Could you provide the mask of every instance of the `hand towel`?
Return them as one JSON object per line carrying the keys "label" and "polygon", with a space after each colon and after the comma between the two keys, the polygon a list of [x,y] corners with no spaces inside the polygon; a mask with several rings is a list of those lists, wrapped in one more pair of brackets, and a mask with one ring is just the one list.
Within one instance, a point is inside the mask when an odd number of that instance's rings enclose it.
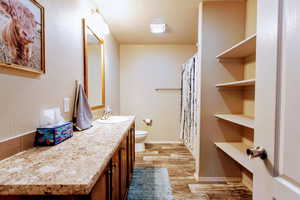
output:
{"label": "hand towel", "polygon": [[92,122],[93,118],[92,114],[88,101],[87,97],[83,88],[81,84],[77,82],[76,94],[75,101],[73,117],[73,120],[75,128],[79,130],[79,131],[87,129],[91,127],[92,127]]}

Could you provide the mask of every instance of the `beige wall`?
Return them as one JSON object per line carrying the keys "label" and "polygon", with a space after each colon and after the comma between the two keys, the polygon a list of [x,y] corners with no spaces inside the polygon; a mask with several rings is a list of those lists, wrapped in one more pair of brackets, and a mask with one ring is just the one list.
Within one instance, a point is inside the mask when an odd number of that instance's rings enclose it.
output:
{"label": "beige wall", "polygon": [[[120,49],[121,97],[121,115],[136,115],[137,118],[136,122],[138,130],[148,130],[150,134],[146,140],[152,142],[179,141],[180,98],[180,91],[163,91],[159,92],[155,91],[155,88],[180,88],[181,70],[182,69],[181,65],[196,52],[196,47],[193,45],[121,45]],[[153,119],[153,124],[152,128],[147,128],[141,121],[145,118],[149,118]]]}
{"label": "beige wall", "polygon": [[[82,18],[90,15],[90,9],[96,7],[87,0],[53,0],[49,1],[45,0],[38,0],[39,3],[45,7],[45,18],[46,22],[45,26],[46,44],[46,74],[36,77],[20,72],[14,72],[4,69],[0,69],[0,97],[1,101],[0,108],[0,123],[1,129],[0,136],[0,140],[4,140],[28,132],[34,131],[39,125],[39,118],[41,110],[46,108],[57,107],[63,108],[63,98],[67,97],[71,99],[71,108],[73,103],[75,88],[75,80],[83,80],[83,47]],[[107,91],[106,94],[108,102],[115,106],[113,109],[117,112],[119,108],[118,103],[119,83],[118,85],[119,51],[119,45],[104,27],[104,23],[101,16],[97,15],[89,18],[89,20],[97,30],[98,34],[104,37],[106,50],[106,65],[107,69],[106,78]],[[64,113],[65,120],[71,120],[72,112]]]}

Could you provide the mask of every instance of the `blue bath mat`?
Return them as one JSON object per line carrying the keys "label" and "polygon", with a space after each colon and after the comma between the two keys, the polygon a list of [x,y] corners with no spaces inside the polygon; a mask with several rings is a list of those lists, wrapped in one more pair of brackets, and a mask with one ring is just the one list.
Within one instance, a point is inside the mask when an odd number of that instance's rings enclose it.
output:
{"label": "blue bath mat", "polygon": [[128,200],[173,200],[173,198],[170,183],[168,172],[166,168],[135,168],[134,171],[128,194]]}

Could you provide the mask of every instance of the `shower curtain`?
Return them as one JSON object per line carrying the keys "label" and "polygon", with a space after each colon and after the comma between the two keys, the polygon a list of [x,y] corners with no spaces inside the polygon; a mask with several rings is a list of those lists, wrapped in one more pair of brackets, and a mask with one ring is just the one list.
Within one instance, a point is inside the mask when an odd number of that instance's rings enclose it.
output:
{"label": "shower curtain", "polygon": [[196,66],[197,60],[197,56],[195,55],[184,64],[183,63],[183,68],[181,82],[181,86],[182,90],[181,95],[181,119],[180,136],[183,142],[193,155],[195,155],[195,149],[197,136],[198,124],[200,122],[198,118],[198,112],[197,105],[199,105],[199,87],[197,81],[199,81],[199,72]]}

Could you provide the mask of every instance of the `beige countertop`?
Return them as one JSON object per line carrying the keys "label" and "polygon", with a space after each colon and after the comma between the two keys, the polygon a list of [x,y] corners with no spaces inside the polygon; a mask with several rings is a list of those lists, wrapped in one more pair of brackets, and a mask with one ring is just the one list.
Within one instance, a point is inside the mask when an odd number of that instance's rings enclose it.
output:
{"label": "beige countertop", "polygon": [[131,126],[134,122],[135,118],[133,116],[129,116],[127,121],[110,124],[105,124],[95,121],[91,129],[81,132],[76,132],[73,137],[56,146],[50,147],[40,147],[31,149],[17,154],[4,160],[0,161],[0,195],[41,195],[45,194],[62,195],[82,195],[90,193],[94,185],[107,165],[114,152],[115,152]]}

